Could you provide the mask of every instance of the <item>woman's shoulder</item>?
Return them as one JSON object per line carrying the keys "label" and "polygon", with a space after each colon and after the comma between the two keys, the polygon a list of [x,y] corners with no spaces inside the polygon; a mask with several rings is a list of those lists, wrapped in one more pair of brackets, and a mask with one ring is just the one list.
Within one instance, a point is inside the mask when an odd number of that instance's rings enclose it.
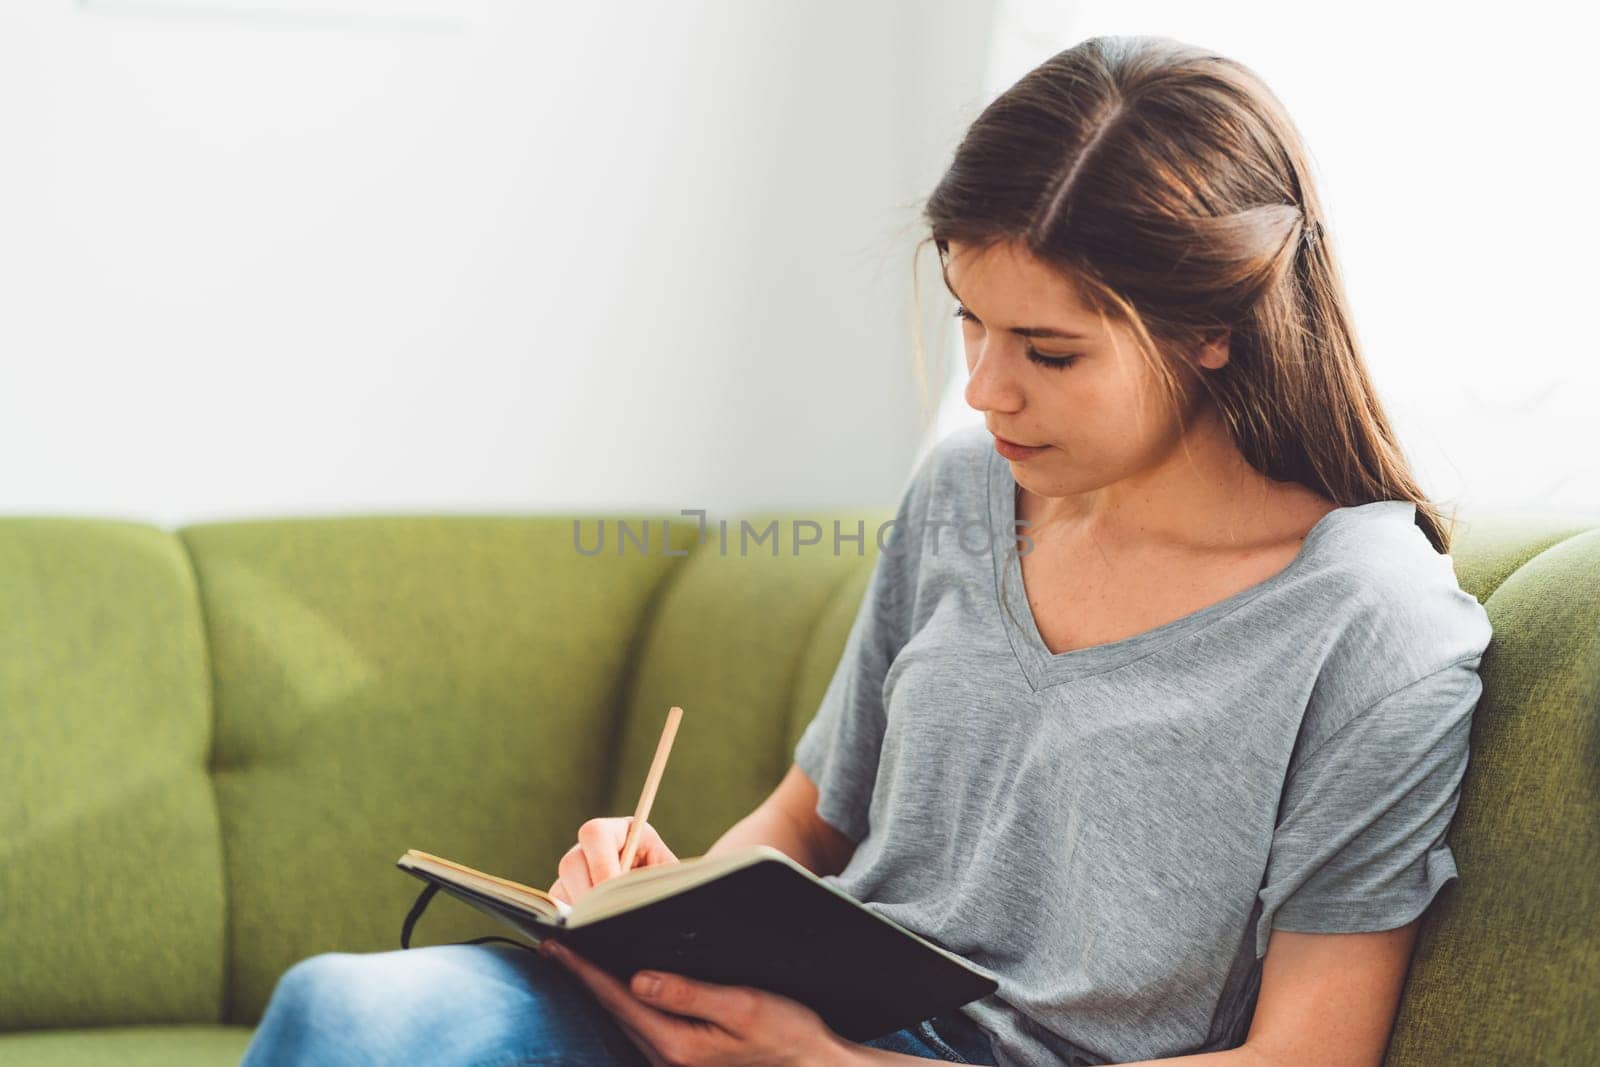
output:
{"label": "woman's shoulder", "polygon": [[988,466],[994,455],[993,438],[983,425],[972,424],[949,431],[932,443],[918,461],[913,480],[953,489],[969,490],[987,483]]}
{"label": "woman's shoulder", "polygon": [[1337,508],[1324,515],[1312,528],[1306,553],[1308,569],[1325,573],[1357,605],[1372,611],[1382,610],[1421,622],[1477,605],[1477,601],[1461,588],[1452,557],[1437,551],[1417,522],[1417,507],[1412,501],[1391,499]]}
{"label": "woman's shoulder", "polygon": [[993,454],[989,444],[992,440],[983,426],[965,426],[942,436],[923,449],[901,495],[888,542],[893,548],[894,566],[903,573],[920,569],[926,556],[950,555],[939,546],[951,544],[963,536],[967,545],[977,540],[970,527],[982,526],[985,547],[990,542],[991,474],[985,457]]}
{"label": "woman's shoulder", "polygon": [[1330,625],[1319,686],[1340,690],[1340,706],[1360,707],[1443,669],[1464,662],[1477,663],[1493,635],[1485,607],[1461,587],[1450,555],[1438,553],[1416,522],[1416,505],[1405,500],[1381,500],[1330,512],[1304,566],[1306,608],[1322,613]]}
{"label": "woman's shoulder", "polygon": [[991,436],[982,425],[960,427],[935,440],[916,461],[902,500],[901,510],[904,517],[918,521],[949,519],[958,514],[970,520],[986,520],[989,487],[990,459],[994,455]]}

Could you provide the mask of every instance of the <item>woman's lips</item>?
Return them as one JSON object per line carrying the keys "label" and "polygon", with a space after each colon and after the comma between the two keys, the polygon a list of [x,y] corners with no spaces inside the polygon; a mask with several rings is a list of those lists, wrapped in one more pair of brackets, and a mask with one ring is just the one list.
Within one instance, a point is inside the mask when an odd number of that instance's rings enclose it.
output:
{"label": "woman's lips", "polygon": [[1048,450],[1049,446],[1028,446],[1019,444],[995,435],[995,449],[1003,457],[1012,461],[1022,461],[1041,454]]}

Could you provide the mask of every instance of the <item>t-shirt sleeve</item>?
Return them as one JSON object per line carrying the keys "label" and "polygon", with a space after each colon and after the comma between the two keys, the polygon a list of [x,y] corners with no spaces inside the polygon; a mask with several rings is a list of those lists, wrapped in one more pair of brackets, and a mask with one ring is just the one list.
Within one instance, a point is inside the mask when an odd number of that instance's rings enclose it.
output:
{"label": "t-shirt sleeve", "polygon": [[1446,835],[1454,815],[1467,762],[1471,720],[1482,690],[1477,655],[1445,666],[1398,689],[1354,716],[1293,765],[1286,778],[1260,899],[1262,907],[1256,929],[1256,958],[1265,956],[1270,929],[1306,932],[1359,932],[1389,930],[1407,924],[1423,912],[1442,886],[1458,875]]}

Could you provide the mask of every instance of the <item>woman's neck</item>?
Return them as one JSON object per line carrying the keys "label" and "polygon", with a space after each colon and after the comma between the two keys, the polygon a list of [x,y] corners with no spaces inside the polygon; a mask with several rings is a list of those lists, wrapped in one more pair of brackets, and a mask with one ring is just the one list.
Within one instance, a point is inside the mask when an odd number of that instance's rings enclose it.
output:
{"label": "woman's neck", "polygon": [[1028,534],[1036,540],[1088,536],[1100,543],[1135,548],[1203,550],[1281,540],[1295,529],[1315,523],[1333,504],[1301,485],[1274,481],[1251,466],[1215,417],[1200,420],[1186,437],[1176,439],[1165,456],[1140,472],[1090,491],[1062,496],[1045,496],[1019,486],[1016,517],[1029,523]]}

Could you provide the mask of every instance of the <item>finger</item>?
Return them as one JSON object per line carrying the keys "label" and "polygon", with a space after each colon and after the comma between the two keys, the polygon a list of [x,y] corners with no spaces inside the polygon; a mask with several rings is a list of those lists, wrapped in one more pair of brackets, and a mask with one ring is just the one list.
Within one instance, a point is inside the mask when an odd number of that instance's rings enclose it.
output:
{"label": "finger", "polygon": [[764,994],[750,987],[707,982],[676,974],[654,971],[640,971],[633,974],[628,988],[644,1003],[677,1014],[706,1020],[736,1035],[748,1034],[755,1029]]}
{"label": "finger", "polygon": [[682,1021],[645,1003],[633,995],[625,985],[608,972],[556,942],[541,942],[540,951],[562,964],[582,982],[614,1017],[634,1030],[644,1040],[652,1046],[659,1046],[669,1038],[673,1027],[683,1025]]}
{"label": "finger", "polygon": [[596,885],[621,873],[620,858],[622,841],[617,839],[615,828],[616,820],[590,819],[579,827],[578,839],[592,884]]}
{"label": "finger", "polygon": [[654,829],[647,824],[641,832],[640,858],[635,865],[654,865],[678,862],[678,857],[672,852]]}
{"label": "finger", "polygon": [[574,845],[562,857],[558,864],[558,872],[560,879],[573,897],[573,901],[590,890],[593,886],[588,864],[581,845]]}
{"label": "finger", "polygon": [[562,880],[559,877],[547,892],[550,896],[563,901],[569,904],[573,903]]}

